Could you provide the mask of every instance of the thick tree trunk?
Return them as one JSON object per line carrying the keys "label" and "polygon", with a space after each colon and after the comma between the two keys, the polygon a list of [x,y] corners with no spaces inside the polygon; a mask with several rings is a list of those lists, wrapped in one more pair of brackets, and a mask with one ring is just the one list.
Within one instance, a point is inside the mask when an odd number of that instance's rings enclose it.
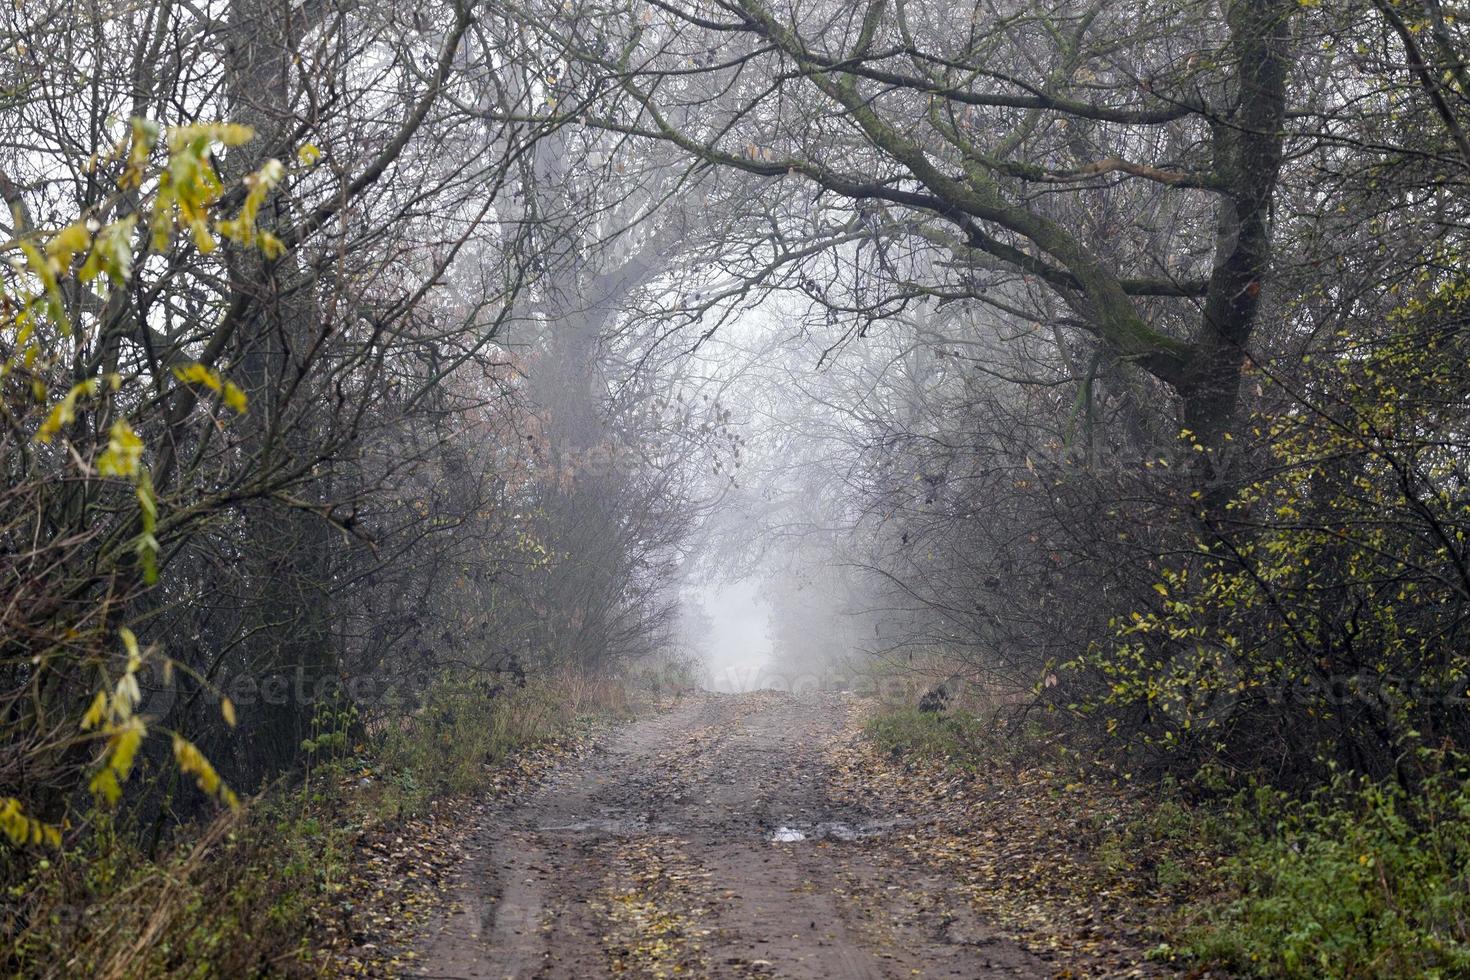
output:
{"label": "thick tree trunk", "polygon": [[[264,741],[251,751],[277,765],[290,761],[311,726],[318,683],[336,676],[330,596],[330,530],[320,517],[265,502],[250,509],[245,547],[243,626],[260,638],[247,647],[247,669],[264,674],[284,674],[290,679],[287,704],[268,706],[273,717],[257,719],[266,727]],[[237,423],[246,427],[247,483],[274,478],[306,464],[316,453],[309,391],[295,382],[313,345],[319,321],[311,287],[294,252],[272,261],[248,245],[231,254],[232,289],[248,298],[250,312],[238,330],[235,377],[249,397],[249,414]],[[230,16],[227,76],[231,121],[251,126],[256,138],[228,155],[223,167],[228,181],[238,181],[287,148],[292,102],[291,65],[299,28],[288,0],[232,0]],[[270,205],[261,211],[260,226],[268,231],[275,225]],[[318,492],[319,486],[289,488],[294,496]]]}
{"label": "thick tree trunk", "polygon": [[1239,385],[1248,342],[1256,328],[1262,293],[1271,263],[1271,206],[1282,160],[1290,36],[1289,19],[1296,5],[1288,0],[1233,0],[1227,12],[1237,73],[1227,95],[1229,102],[1214,121],[1215,169],[1224,186],[1216,221],[1215,267],[1210,278],[1201,325],[1185,375],[1177,386],[1184,403],[1185,425],[1211,453],[1213,472],[1225,469],[1226,436],[1236,415]]}

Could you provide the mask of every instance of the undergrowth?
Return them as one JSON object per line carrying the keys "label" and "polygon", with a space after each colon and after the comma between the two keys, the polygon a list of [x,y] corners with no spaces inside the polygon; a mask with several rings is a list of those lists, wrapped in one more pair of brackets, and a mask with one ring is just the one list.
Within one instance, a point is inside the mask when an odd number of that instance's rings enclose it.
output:
{"label": "undergrowth", "polygon": [[1073,887],[1116,894],[1119,889],[1172,909],[1156,922],[1163,941],[1151,953],[1160,960],[1252,976],[1302,978],[1470,977],[1470,764],[1447,753],[1427,753],[1411,792],[1395,781],[1365,782],[1342,776],[1303,801],[1259,783],[1226,791],[1209,772],[1184,787],[1167,778],[1144,787],[1121,787],[1114,781],[1078,786],[1075,771],[1049,766],[1037,731],[998,732],[993,721],[965,708],[933,713],[890,704],[870,719],[865,734],[878,749],[892,756],[935,761],[977,777],[1005,778],[1030,759],[1030,773],[1047,768],[1048,778],[1015,780],[1014,792],[1050,795],[1066,828],[1052,828],[1071,850],[1081,847],[1089,873],[1073,875]]}
{"label": "undergrowth", "polygon": [[1174,781],[1166,779],[1145,794],[1132,787],[1087,780],[1087,767],[1050,740],[1043,728],[1002,724],[1000,714],[962,707],[936,713],[892,705],[869,720],[865,734],[875,746],[893,758],[936,762],[985,784],[1002,783],[1031,823],[1046,822],[1052,840],[1068,844],[1068,864],[1086,866],[1087,875],[1072,879],[1079,886],[1149,895],[1181,904],[1196,896],[1212,870],[1211,854],[1202,853],[1202,840],[1215,852],[1231,849],[1245,828],[1235,814],[1195,803]]}
{"label": "undergrowth", "polygon": [[0,924],[9,948],[0,965],[6,975],[117,978],[309,975],[320,972],[310,924],[337,912],[329,909],[353,871],[354,840],[368,828],[421,815],[432,800],[486,790],[500,765],[519,752],[584,732],[595,719],[628,716],[635,708],[623,685],[562,674],[488,696],[483,686],[442,683],[417,712],[366,732],[352,709],[325,708],[304,747],[312,761],[306,771],[261,793],[240,812],[226,812],[204,825],[180,829],[171,848],[151,859],[138,842],[146,837],[125,819],[98,812],[93,826],[62,850],[35,855],[23,874],[12,872]]}
{"label": "undergrowth", "polygon": [[1182,938],[1181,950],[1199,960],[1223,964],[1243,973],[1270,977],[1433,978],[1470,976],[1470,777],[1461,761],[1440,770],[1409,792],[1393,781],[1358,785],[1342,778],[1303,803],[1281,801],[1274,829],[1247,842],[1222,868],[1232,897],[1212,905]]}

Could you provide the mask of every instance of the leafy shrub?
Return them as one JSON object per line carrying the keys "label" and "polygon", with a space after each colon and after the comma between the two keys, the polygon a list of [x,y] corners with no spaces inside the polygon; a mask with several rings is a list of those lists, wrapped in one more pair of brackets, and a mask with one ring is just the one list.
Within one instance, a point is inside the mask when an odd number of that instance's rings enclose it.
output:
{"label": "leafy shrub", "polygon": [[1350,788],[1344,779],[1305,804],[1283,806],[1274,832],[1255,836],[1223,865],[1236,896],[1205,912],[1206,921],[1187,936],[1187,953],[1253,975],[1293,977],[1450,977],[1470,974],[1470,786],[1463,766],[1445,767],[1412,793],[1389,781]]}
{"label": "leafy shrub", "polygon": [[[1098,722],[1136,765],[1187,773],[1204,761],[1218,761],[1238,773],[1275,772],[1273,779],[1306,790],[1330,780],[1325,760],[1374,778],[1390,777],[1418,746],[1470,745],[1464,702],[1470,671],[1464,638],[1470,627],[1470,517],[1465,370],[1470,353],[1470,280],[1456,275],[1422,299],[1406,303],[1376,333],[1339,335],[1336,350],[1313,361],[1301,391],[1279,392],[1283,407],[1243,420],[1236,442],[1254,454],[1225,502],[1212,503],[1203,489],[1189,494],[1195,541],[1147,565],[1156,576],[1084,653],[1057,671],[1063,683],[1038,692]],[[1187,429],[1181,439],[1199,448]]]}
{"label": "leafy shrub", "polygon": [[262,801],[246,811],[228,811],[194,832],[187,843],[152,859],[136,844],[137,834],[102,826],[81,845],[53,853],[52,859],[36,864],[27,882],[12,887],[10,913],[4,926],[10,944],[5,973],[39,977],[87,976],[112,978],[282,975],[308,972],[311,952],[303,925],[345,872],[352,829],[344,822],[325,828],[293,796]]}
{"label": "leafy shrub", "polygon": [[[130,602],[158,583],[160,556],[186,539],[218,505],[203,505],[184,518],[160,492],[146,456],[147,411],[166,390],[190,406],[215,398],[235,418],[248,410],[245,392],[205,362],[179,362],[165,381],[141,370],[100,370],[104,357],[82,372],[84,337],[100,324],[69,313],[66,295],[98,296],[94,289],[132,290],[134,261],[143,259],[137,229],[146,226],[151,253],[166,253],[178,232],[187,231],[200,255],[216,249],[221,238],[278,256],[281,242],[256,224],[257,213],[286,174],[281,162],[269,160],[240,184],[244,200],[233,218],[223,212],[229,189],[218,179],[212,154],[218,146],[238,147],[254,138],[250,127],[226,123],[167,127],[135,117],[115,150],[92,161],[117,170],[118,187],[129,192],[156,181],[151,204],[128,207],[131,195],[99,202],[57,231],[23,230],[0,246],[0,291],[5,297],[3,317],[11,338],[0,349],[0,392],[10,433],[0,441],[8,487],[0,502],[0,554],[19,556],[0,565],[0,588],[7,597],[0,620],[0,712],[12,750],[0,768],[0,831],[12,846],[60,848],[67,824],[87,825],[93,816],[82,801],[92,796],[104,807],[116,806],[150,739],[167,738],[178,769],[210,797],[234,807],[236,796],[197,745],[144,712],[141,679],[157,669],[172,686],[176,671],[208,690],[207,678],[141,641],[127,623],[142,626]],[[234,707],[222,697],[222,720],[234,727]]]}

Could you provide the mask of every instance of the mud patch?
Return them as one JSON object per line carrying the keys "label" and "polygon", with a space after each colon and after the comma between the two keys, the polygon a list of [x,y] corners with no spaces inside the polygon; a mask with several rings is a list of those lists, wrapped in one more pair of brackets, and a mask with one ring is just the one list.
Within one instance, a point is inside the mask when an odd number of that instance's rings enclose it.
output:
{"label": "mud patch", "polygon": [[933,875],[911,861],[902,841],[925,832],[908,811],[839,796],[830,747],[856,732],[858,698],[828,694],[794,696],[758,692],[745,695],[695,695],[668,712],[627,726],[600,752],[563,772],[555,784],[482,826],[479,849],[461,877],[459,899],[469,913],[446,921],[423,947],[420,977],[574,980],[609,977],[789,978],[803,980],[933,977],[1051,977],[1058,972],[1004,936],[986,947],[956,940],[954,905],[965,900],[955,881]]}
{"label": "mud patch", "polygon": [[635,818],[597,818],[578,820],[569,822],[543,825],[536,828],[538,833],[557,834],[592,834],[612,836],[631,836],[672,833],[675,829],[669,824],[651,822],[646,816]]}

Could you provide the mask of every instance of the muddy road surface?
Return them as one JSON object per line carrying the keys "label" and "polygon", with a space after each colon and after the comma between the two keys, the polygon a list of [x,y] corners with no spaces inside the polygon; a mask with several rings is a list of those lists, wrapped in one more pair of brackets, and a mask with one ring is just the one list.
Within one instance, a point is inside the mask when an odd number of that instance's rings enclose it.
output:
{"label": "muddy road surface", "polygon": [[913,814],[875,811],[850,793],[836,793],[832,746],[851,735],[856,700],[847,695],[756,693],[691,695],[670,712],[631,724],[515,807],[488,814],[472,839],[469,860],[457,875],[447,911],[432,925],[418,952],[418,976],[467,978],[722,977],[868,978],[909,977],[1050,977],[1057,970],[989,930],[939,876],[906,860],[894,836],[918,831]]}

